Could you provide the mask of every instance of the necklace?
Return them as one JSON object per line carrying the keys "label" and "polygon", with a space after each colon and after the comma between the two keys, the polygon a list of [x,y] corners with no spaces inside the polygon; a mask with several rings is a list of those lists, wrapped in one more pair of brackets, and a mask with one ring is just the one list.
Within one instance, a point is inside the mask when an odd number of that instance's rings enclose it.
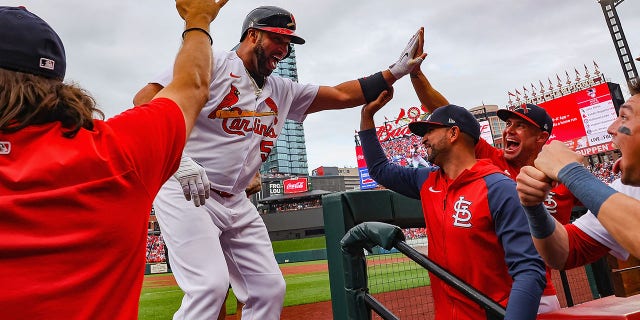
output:
{"label": "necklace", "polygon": [[247,74],[254,89],[254,92],[257,98],[262,92],[262,88],[260,88],[257,84],[255,80],[249,71],[245,68]]}

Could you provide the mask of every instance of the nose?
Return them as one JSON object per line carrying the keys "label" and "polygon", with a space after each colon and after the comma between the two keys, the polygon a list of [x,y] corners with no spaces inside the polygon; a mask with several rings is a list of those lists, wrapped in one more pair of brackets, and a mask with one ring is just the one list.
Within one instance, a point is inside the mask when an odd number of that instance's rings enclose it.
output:
{"label": "nose", "polygon": [[617,133],[617,130],[619,126],[618,122],[618,118],[615,118],[617,119],[613,121],[609,127],[608,126],[607,132],[613,136]]}

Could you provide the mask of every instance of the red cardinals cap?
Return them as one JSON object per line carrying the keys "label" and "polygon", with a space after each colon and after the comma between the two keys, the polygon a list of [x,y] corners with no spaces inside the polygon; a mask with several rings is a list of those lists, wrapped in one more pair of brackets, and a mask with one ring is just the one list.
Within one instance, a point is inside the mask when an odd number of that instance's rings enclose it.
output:
{"label": "red cardinals cap", "polygon": [[16,7],[0,6],[0,68],[32,74],[49,78],[64,80],[66,65],[65,51],[62,42],[56,32],[43,20],[23,7]]}
{"label": "red cardinals cap", "polygon": [[474,116],[466,109],[462,107],[454,105],[448,105],[446,106],[437,108],[426,121],[416,121],[409,124],[409,128],[411,132],[421,137],[425,135],[427,131],[435,127],[451,127],[455,126],[459,127],[460,131],[467,134],[473,138],[475,143],[479,142],[480,134],[480,125]]}
{"label": "red cardinals cap", "polygon": [[244,39],[249,29],[252,28],[266,31],[274,33],[286,35],[291,37],[291,42],[295,44],[304,44],[305,40],[296,34],[295,35],[296,25],[294,16],[288,11],[279,7],[273,6],[262,6],[252,10],[246,17],[243,23],[242,32],[240,42]]}
{"label": "red cardinals cap", "polygon": [[497,115],[501,120],[505,121],[514,115],[521,118],[534,125],[542,130],[548,132],[550,135],[553,127],[553,122],[551,118],[545,109],[536,105],[532,104],[522,104],[513,110],[501,109],[497,111]]}

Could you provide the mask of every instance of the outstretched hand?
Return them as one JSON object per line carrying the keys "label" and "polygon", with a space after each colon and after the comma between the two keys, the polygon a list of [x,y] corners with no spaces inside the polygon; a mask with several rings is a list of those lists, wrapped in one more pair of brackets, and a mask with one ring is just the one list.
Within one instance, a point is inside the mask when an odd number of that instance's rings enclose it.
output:
{"label": "outstretched hand", "polygon": [[368,103],[364,105],[361,111],[361,123],[360,130],[365,130],[370,129],[375,127],[375,124],[373,118],[376,112],[380,110],[384,106],[393,98],[393,89],[391,86],[390,88],[381,92],[379,96],[375,100]]}
{"label": "outstretched hand", "polygon": [[229,0],[176,0],[176,7],[179,14],[185,22],[187,27],[207,27],[207,31],[209,25],[216,17],[219,11]]}
{"label": "outstretched hand", "polygon": [[395,78],[399,79],[411,72],[416,68],[418,68],[425,58],[426,54],[423,49],[424,43],[424,29],[422,26],[412,37],[396,62],[389,67],[390,71]]}

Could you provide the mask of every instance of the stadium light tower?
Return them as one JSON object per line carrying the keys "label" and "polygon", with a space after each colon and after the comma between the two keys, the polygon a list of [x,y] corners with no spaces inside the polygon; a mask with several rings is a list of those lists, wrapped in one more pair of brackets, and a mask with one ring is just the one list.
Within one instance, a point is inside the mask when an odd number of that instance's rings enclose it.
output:
{"label": "stadium light tower", "polygon": [[640,81],[634,61],[632,56],[616,10],[616,7],[625,0],[598,0],[602,8],[605,18],[608,27],[620,62],[628,85],[637,85]]}

